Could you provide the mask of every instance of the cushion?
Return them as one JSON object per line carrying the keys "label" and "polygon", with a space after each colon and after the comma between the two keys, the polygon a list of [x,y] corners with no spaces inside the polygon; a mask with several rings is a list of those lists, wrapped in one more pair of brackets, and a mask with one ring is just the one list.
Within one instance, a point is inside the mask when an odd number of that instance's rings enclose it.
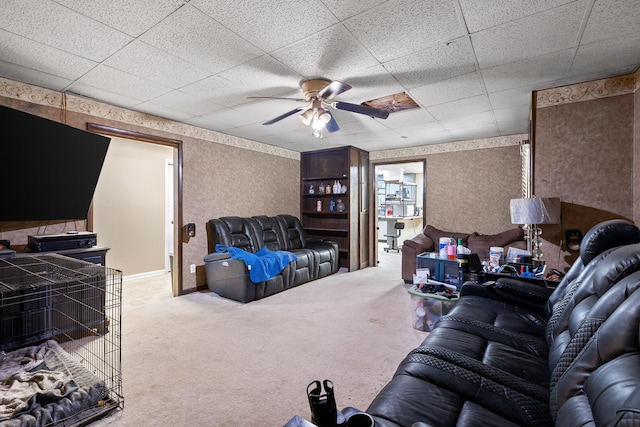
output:
{"label": "cushion", "polygon": [[470,235],[467,241],[467,246],[471,251],[473,253],[478,254],[478,257],[482,260],[488,260],[489,258],[490,247],[494,246],[497,247],[504,247],[512,242],[524,239],[524,233],[522,228],[513,228],[500,233],[491,235],[477,234]]}
{"label": "cushion", "polygon": [[457,245],[458,239],[463,239],[463,245],[467,247],[468,238],[473,234],[467,233],[460,233],[440,230],[430,225],[427,225],[424,230],[423,233],[433,241],[435,247],[434,249],[436,252],[439,248],[439,239],[442,237],[453,237]]}

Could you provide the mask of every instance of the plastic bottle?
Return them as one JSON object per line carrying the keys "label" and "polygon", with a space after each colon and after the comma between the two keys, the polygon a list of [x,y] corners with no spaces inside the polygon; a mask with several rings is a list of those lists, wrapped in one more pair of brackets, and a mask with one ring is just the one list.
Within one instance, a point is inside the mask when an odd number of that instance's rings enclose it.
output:
{"label": "plastic bottle", "polygon": [[455,241],[453,238],[450,238],[449,243],[447,247],[447,251],[448,259],[451,260],[456,260],[457,258],[457,249]]}
{"label": "plastic bottle", "polygon": [[328,184],[327,183],[325,190],[325,194],[331,194],[332,192],[331,186]]}
{"label": "plastic bottle", "polygon": [[461,238],[459,238],[457,244],[457,255],[465,254],[465,249],[463,245],[463,239]]}

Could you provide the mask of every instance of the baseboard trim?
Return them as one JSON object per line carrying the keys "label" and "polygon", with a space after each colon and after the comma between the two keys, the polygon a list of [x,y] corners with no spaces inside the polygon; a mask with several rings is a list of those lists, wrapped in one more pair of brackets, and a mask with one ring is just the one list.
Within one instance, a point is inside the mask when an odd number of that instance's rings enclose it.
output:
{"label": "baseboard trim", "polygon": [[135,274],[131,275],[123,276],[122,280],[124,281],[122,282],[128,281],[157,276],[167,274],[165,270],[155,270],[157,271],[153,271]]}

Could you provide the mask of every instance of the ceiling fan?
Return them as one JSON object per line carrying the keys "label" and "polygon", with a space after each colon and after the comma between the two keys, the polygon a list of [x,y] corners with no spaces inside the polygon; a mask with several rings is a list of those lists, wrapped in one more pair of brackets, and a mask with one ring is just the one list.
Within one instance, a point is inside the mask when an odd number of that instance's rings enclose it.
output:
{"label": "ceiling fan", "polygon": [[310,126],[314,129],[312,134],[319,138],[323,137],[321,131],[325,126],[328,132],[337,132],[340,127],[327,107],[367,115],[373,118],[386,119],[389,114],[387,110],[332,100],[337,96],[353,87],[340,81],[332,81],[322,78],[305,80],[300,83],[304,98],[264,97],[252,96],[247,98],[278,99],[283,99],[303,102],[307,104],[289,111],[262,124],[270,125],[297,113],[304,124]]}

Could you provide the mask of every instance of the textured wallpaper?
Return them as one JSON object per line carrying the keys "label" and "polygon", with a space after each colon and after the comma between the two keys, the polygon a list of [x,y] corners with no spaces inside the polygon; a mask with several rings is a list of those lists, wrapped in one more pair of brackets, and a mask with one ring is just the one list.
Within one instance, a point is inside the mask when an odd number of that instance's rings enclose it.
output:
{"label": "textured wallpaper", "polygon": [[543,248],[544,258],[550,265],[566,269],[577,257],[579,253],[567,251],[565,234],[567,229],[578,229],[585,233],[595,224],[613,218],[638,219],[638,206],[635,195],[640,185],[637,168],[634,164],[634,158],[638,158],[638,128],[640,121],[637,86],[638,73],[607,79],[537,92],[538,106],[536,110],[534,149],[534,190],[538,197],[560,197],[562,204],[562,224],[543,226]]}

